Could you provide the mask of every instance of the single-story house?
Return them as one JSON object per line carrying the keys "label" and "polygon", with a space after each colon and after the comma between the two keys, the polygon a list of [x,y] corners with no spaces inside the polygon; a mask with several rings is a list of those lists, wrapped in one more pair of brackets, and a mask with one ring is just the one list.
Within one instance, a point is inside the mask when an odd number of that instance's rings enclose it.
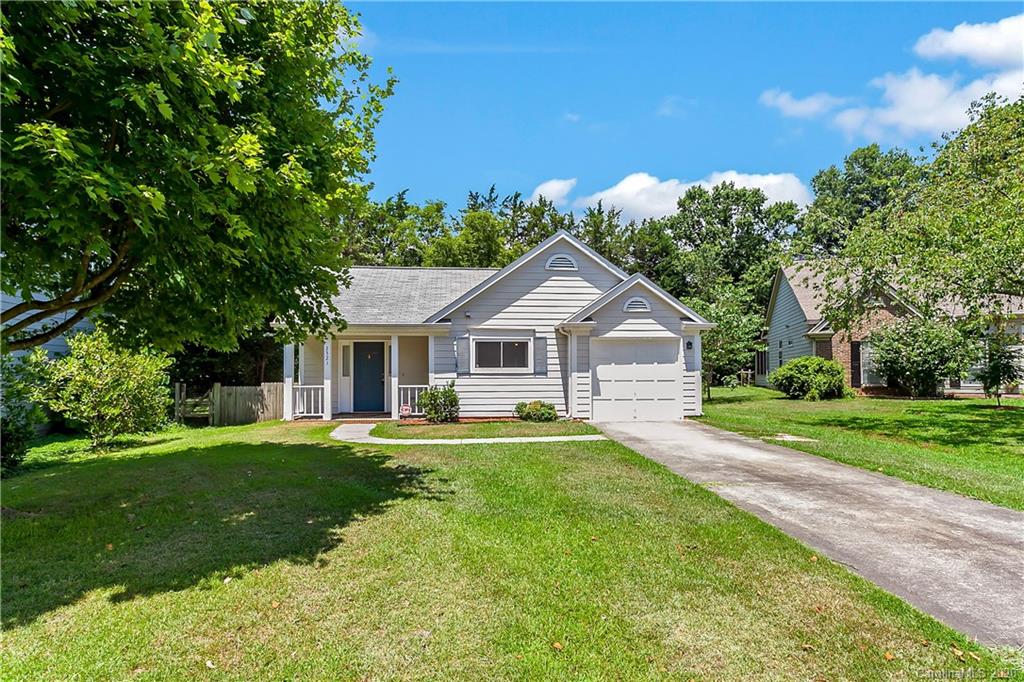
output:
{"label": "single-story house", "polygon": [[329,419],[340,413],[386,414],[392,417],[421,414],[417,398],[427,387],[454,382],[463,416],[511,416],[518,401],[542,400],[554,404],[560,416],[597,420],[673,420],[701,413],[701,332],[715,326],[642,275],[626,273],[567,232],[561,230],[504,268],[353,267],[350,284],[334,301],[348,325],[325,340],[311,337],[297,347],[284,347],[285,419],[313,416]]}
{"label": "single-story house", "polygon": [[[900,300],[898,293],[891,286],[877,293],[872,303],[872,314],[854,330],[836,333],[822,314],[824,282],[811,261],[800,261],[776,271],[766,316],[764,340],[767,348],[757,354],[755,360],[755,384],[768,386],[768,375],[789,360],[803,356],[817,356],[838,361],[845,371],[847,384],[863,393],[885,392],[888,388],[885,379],[876,372],[868,339],[870,333],[897,317],[920,314],[916,309]],[[1010,326],[1024,336],[1024,299],[1009,300]],[[945,388],[953,392],[982,393],[981,383],[972,379],[947,381]],[[955,309],[947,312],[955,315]]]}

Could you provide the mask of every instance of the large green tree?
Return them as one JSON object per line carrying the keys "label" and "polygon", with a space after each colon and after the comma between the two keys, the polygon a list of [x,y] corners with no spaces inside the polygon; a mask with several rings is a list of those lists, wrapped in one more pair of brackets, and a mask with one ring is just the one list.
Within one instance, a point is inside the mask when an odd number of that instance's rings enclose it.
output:
{"label": "large green tree", "polygon": [[949,314],[981,321],[998,314],[1006,307],[1016,305],[1013,298],[1024,295],[1024,97],[1010,103],[990,96],[972,106],[969,125],[959,133],[948,135],[937,145],[934,160],[925,167],[923,181],[906,192],[899,201],[892,202],[858,222],[838,257],[824,262],[829,283],[828,316],[843,327],[869,313],[874,291],[884,285],[894,285],[902,298],[930,318]]}
{"label": "large green tree", "polygon": [[678,282],[674,283],[672,291],[675,295],[711,300],[714,290],[723,280],[744,285],[753,296],[754,304],[762,309],[768,303],[773,273],[786,257],[791,231],[798,215],[798,208],[794,202],[770,202],[761,189],[737,187],[732,183],[722,183],[708,190],[700,186],[691,187],[678,201],[678,212],[658,222],[672,234],[679,248],[675,271]]}
{"label": "large green tree", "polygon": [[[241,335],[275,315],[294,333],[317,332],[337,322],[330,300],[345,262],[338,218],[365,200],[365,187],[359,178],[367,171],[374,147],[373,131],[394,81],[376,85],[368,80],[369,59],[355,48],[358,20],[336,1],[250,3],[125,2],[5,3],[2,8],[2,104],[3,291],[26,300],[3,314],[3,337],[9,350],[38,345],[98,310],[117,321],[109,328],[128,338],[172,348],[189,341],[229,349]],[[29,332],[30,325],[59,319],[42,332]]]}
{"label": "large green tree", "polygon": [[845,158],[842,166],[832,166],[817,173],[810,182],[816,197],[800,218],[795,247],[809,254],[820,255],[832,255],[841,250],[851,229],[866,216],[884,207],[906,192],[920,177],[919,167],[915,159],[903,149],[895,148],[883,152],[878,144],[872,144],[855,150]]}

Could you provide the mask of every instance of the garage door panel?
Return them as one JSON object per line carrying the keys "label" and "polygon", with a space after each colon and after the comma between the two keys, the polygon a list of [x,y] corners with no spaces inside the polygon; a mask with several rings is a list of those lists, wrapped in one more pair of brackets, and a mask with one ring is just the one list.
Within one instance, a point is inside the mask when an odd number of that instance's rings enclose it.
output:
{"label": "garage door panel", "polygon": [[679,360],[679,339],[659,340],[603,341],[596,339],[591,343],[592,385],[592,418],[599,421],[630,420],[669,420],[682,418],[682,375]]}

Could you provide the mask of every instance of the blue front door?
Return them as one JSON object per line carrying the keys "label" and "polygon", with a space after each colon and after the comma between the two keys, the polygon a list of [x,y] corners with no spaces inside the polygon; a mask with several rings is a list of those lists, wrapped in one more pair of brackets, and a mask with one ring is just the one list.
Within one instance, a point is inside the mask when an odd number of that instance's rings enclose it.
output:
{"label": "blue front door", "polygon": [[353,412],[384,412],[384,342],[355,342],[353,352],[354,357],[353,368]]}

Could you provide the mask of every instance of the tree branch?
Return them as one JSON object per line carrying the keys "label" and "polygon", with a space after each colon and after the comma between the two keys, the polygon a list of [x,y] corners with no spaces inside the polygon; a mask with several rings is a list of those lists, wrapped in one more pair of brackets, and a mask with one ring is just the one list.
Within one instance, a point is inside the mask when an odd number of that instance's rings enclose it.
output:
{"label": "tree branch", "polygon": [[45,310],[29,316],[2,329],[2,337],[7,338],[30,326],[62,312],[78,309],[85,316],[91,309],[107,301],[121,286],[126,279],[124,275],[131,271],[132,266],[130,264],[125,270],[118,274],[118,278],[105,288],[96,291],[87,299],[72,302],[60,310],[55,311]]}
{"label": "tree branch", "polygon": [[85,266],[85,271],[80,269],[76,277],[75,285],[65,293],[51,300],[43,301],[32,299],[20,303],[0,313],[0,323],[6,323],[19,316],[31,310],[49,311],[55,313],[74,308],[72,301],[84,291],[90,290],[96,287],[113,276],[120,276],[118,270],[124,261],[130,244],[125,241],[118,249],[113,260],[109,266],[86,282],[84,281],[87,274],[89,256],[88,252],[83,254],[82,262]]}
{"label": "tree branch", "polygon": [[69,330],[86,316],[88,309],[80,310],[63,322],[50,329],[41,332],[32,336],[16,340],[6,344],[6,350],[11,352],[15,351],[24,350],[40,345],[61,335]]}

